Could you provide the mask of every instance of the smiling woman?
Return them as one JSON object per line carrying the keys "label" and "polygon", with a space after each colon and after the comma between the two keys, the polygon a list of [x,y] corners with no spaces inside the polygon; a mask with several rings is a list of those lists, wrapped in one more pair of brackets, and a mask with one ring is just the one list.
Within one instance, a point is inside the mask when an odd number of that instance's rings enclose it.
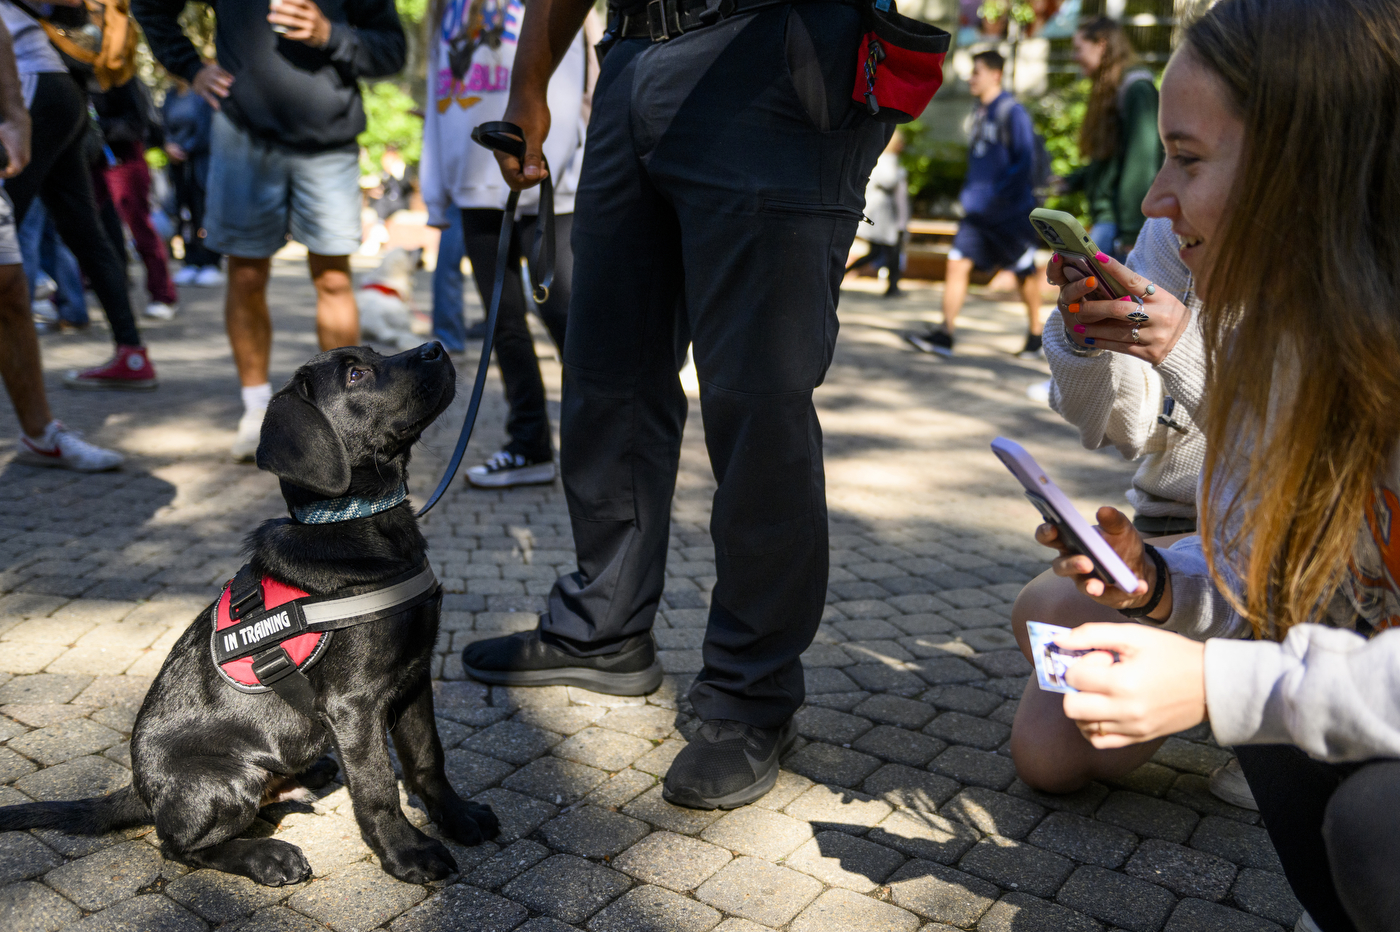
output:
{"label": "smiling woman", "polygon": [[[1163,82],[1160,127],[1169,157],[1143,204],[1147,215],[1169,218],[1203,300],[1200,322],[1206,362],[1203,422],[1208,430],[1200,534],[1159,552],[1160,563],[1122,515],[1107,507],[1098,512],[1102,533],[1147,585],[1129,594],[1095,579],[1086,558],[1068,551],[1047,526],[1037,538],[1061,551],[1053,569],[1095,602],[1156,626],[1086,623],[1058,642],[1062,648],[1098,651],[1070,669],[1063,713],[1084,736],[1081,745],[1060,741],[1066,773],[1056,781],[1048,743],[1032,744],[1034,760],[1012,747],[1026,782],[1063,791],[1095,775],[1092,761],[1146,759],[1151,743],[1208,718],[1218,742],[1235,748],[1293,889],[1316,922],[1327,931],[1400,929],[1400,895],[1390,875],[1400,851],[1400,636],[1388,629],[1400,625],[1400,423],[1394,416],[1400,401],[1400,134],[1400,6],[1386,0],[1223,0],[1191,27]],[[1179,317],[1174,300],[1126,272],[1128,290],[1143,302],[1083,302],[1075,333],[1107,349],[1158,362],[1193,331],[1167,326]]]}

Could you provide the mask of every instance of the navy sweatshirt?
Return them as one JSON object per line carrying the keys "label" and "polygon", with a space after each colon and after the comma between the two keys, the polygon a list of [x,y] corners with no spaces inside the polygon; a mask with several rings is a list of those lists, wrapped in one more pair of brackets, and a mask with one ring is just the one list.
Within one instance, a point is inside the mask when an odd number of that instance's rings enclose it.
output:
{"label": "navy sweatshirt", "polygon": [[[388,76],[402,70],[406,55],[406,41],[393,0],[315,0],[332,25],[328,44],[323,50],[276,35],[267,20],[270,0],[211,0],[217,17],[216,52],[219,65],[235,76],[229,97],[222,102],[223,111],[234,123],[255,137],[304,152],[324,151],[351,144],[366,126],[358,79]],[[133,0],[132,9],[157,60],[173,74],[191,82],[202,65],[199,54],[176,21],[187,0]]]}
{"label": "navy sweatshirt", "polygon": [[1032,180],[1035,147],[1034,130],[1028,113],[1009,92],[1004,92],[989,105],[979,105],[975,113],[971,133],[968,170],[960,200],[968,218],[987,227],[996,227],[1024,220],[1036,204]]}

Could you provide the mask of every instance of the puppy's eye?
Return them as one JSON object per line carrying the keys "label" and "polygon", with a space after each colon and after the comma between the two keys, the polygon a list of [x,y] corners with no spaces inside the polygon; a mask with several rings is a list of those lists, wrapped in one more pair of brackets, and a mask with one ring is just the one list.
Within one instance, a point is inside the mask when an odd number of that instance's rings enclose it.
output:
{"label": "puppy's eye", "polygon": [[368,374],[368,370],[360,368],[352,368],[349,372],[347,380],[350,385],[356,384],[364,378]]}

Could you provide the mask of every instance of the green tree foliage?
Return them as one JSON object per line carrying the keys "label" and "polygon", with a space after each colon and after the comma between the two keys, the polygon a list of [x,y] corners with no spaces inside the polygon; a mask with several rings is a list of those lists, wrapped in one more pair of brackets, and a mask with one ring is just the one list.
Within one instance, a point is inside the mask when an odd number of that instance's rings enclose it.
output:
{"label": "green tree foliage", "polygon": [[416,164],[420,160],[423,119],[413,111],[420,112],[426,97],[425,81],[426,57],[424,53],[425,24],[431,5],[429,0],[395,0],[408,42],[408,55],[404,71],[394,79],[375,82],[364,87],[363,94],[367,125],[365,131],[358,138],[359,144],[367,150],[370,164],[363,167],[368,171],[378,171],[379,159],[386,147],[395,146],[409,164]]}
{"label": "green tree foliage", "polygon": [[[1051,159],[1052,174],[1064,178],[1088,162],[1078,152],[1078,133],[1084,119],[1090,87],[1089,79],[1080,79],[1062,88],[1052,90],[1038,98],[1026,102],[1036,131],[1045,137],[1047,151]],[[1088,205],[1083,193],[1076,193],[1049,197],[1045,206],[1071,213],[1087,224],[1088,219]]]}
{"label": "green tree foliage", "polygon": [[415,106],[413,99],[393,82],[383,81],[367,86],[363,95],[368,128],[358,138],[359,144],[367,150],[372,169],[377,172],[380,158],[387,147],[394,146],[408,163],[415,164],[420,160],[423,119],[413,113]]}

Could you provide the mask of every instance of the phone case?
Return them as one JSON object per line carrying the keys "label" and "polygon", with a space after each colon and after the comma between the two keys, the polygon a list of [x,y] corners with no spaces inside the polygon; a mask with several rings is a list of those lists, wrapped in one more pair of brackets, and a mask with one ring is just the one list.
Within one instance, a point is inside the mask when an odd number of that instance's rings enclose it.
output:
{"label": "phone case", "polygon": [[1076,218],[1066,212],[1040,208],[1031,211],[1030,221],[1047,246],[1059,254],[1065,261],[1085,274],[1097,276],[1101,285],[1088,297],[1099,300],[1114,300],[1127,294],[1127,290],[1102,268],[1096,258],[1101,251],[1085,231]]}
{"label": "phone case", "polygon": [[1066,496],[1022,446],[1004,437],[998,437],[991,444],[994,453],[1022,485],[1027,496],[1047,521],[1055,525],[1064,543],[1072,550],[1088,557],[1095,566],[1095,575],[1107,584],[1116,585],[1125,592],[1134,592],[1141,581],[1094,528],[1080,515]]}

